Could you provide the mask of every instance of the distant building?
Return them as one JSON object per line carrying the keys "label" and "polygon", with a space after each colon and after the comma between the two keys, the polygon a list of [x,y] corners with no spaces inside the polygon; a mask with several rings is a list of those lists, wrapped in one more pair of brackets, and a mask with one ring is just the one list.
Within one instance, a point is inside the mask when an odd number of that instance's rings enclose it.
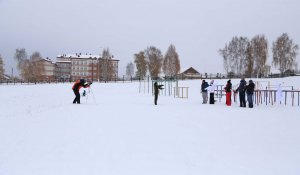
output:
{"label": "distant building", "polygon": [[57,56],[57,60],[58,66],[57,71],[58,77],[66,77],[69,75],[71,80],[74,81],[74,80],[82,78],[94,81],[105,81],[114,80],[118,78],[118,64],[119,60],[111,58],[107,60],[103,59],[100,55],[84,54],[86,55],[80,54],[63,54]]}
{"label": "distant building", "polygon": [[55,69],[56,79],[59,81],[69,81],[71,78],[71,70],[72,66],[71,65],[71,61],[57,61],[56,64],[56,71]]}
{"label": "distant building", "polygon": [[52,81],[56,79],[56,75],[55,70],[56,70],[56,66],[55,62],[54,62],[50,59],[48,58],[47,58],[40,60],[42,63],[44,72],[43,70],[42,75],[42,79],[45,81]]}
{"label": "distant building", "polygon": [[187,79],[191,78],[189,79],[197,78],[201,78],[201,76],[199,72],[192,67],[189,68],[180,74],[181,77],[184,78],[189,78]]}

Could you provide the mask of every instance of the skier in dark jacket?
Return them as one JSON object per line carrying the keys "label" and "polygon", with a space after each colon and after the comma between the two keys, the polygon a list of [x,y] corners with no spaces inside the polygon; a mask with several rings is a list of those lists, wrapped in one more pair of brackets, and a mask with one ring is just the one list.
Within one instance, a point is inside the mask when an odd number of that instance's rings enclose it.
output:
{"label": "skier in dark jacket", "polygon": [[208,94],[207,89],[209,85],[208,82],[207,82],[204,80],[202,80],[201,89],[202,94],[203,102],[202,104],[206,104],[208,100]]}
{"label": "skier in dark jacket", "polygon": [[160,89],[164,89],[161,87],[164,85],[158,85],[156,81],[154,84],[154,96],[155,96],[154,100],[154,104],[157,105],[158,96],[159,92]]}
{"label": "skier in dark jacket", "polygon": [[92,83],[93,82],[87,82],[83,79],[79,79],[81,80],[77,80],[74,84],[72,88],[75,95],[75,99],[73,100],[73,104],[78,103],[76,104],[80,104],[80,94],[79,92],[80,88],[84,87],[85,88],[89,87]]}
{"label": "skier in dark jacket", "polygon": [[249,108],[253,108],[253,97],[255,86],[255,85],[252,80],[249,80],[249,83],[246,87],[247,98],[248,102]]}
{"label": "skier in dark jacket", "polygon": [[239,92],[240,106],[241,107],[246,107],[245,91],[246,89],[246,82],[244,78],[242,78],[242,80],[240,82],[239,86],[236,90],[236,92]]}

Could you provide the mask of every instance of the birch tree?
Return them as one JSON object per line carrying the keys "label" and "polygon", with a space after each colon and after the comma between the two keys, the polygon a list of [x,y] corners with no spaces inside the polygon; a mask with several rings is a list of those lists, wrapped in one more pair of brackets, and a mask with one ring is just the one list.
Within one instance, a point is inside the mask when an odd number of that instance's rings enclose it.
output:
{"label": "birch tree", "polygon": [[126,73],[127,77],[132,77],[134,73],[134,64],[131,62],[127,64],[126,69]]}
{"label": "birch tree", "polygon": [[153,78],[157,78],[161,72],[163,57],[162,53],[161,53],[160,49],[157,48],[153,46],[149,46],[145,51],[145,57],[148,63],[149,72],[151,77]]}
{"label": "birch tree", "polygon": [[267,65],[266,65],[268,53],[268,42],[264,35],[256,35],[251,41],[252,54],[253,56],[255,65],[254,66],[254,73],[258,74],[257,75],[257,77],[264,75],[266,73]]}
{"label": "birch tree", "polygon": [[174,45],[170,45],[165,55],[163,62],[163,70],[165,75],[168,76],[172,76],[170,77],[177,75],[180,71],[180,62],[178,54]]}
{"label": "birch tree", "polygon": [[298,53],[298,50],[299,48],[297,44],[293,43],[292,39],[289,38],[288,34],[284,33],[279,37],[278,37],[276,41],[273,44],[272,53],[273,51],[273,65],[278,68],[281,74],[290,69],[291,69],[297,65],[296,61],[296,57]]}
{"label": "birch tree", "polygon": [[134,54],[134,60],[136,67],[137,70],[136,75],[137,76],[143,79],[146,75],[147,71],[147,62],[145,57],[145,53],[143,51],[139,51],[141,52]]}

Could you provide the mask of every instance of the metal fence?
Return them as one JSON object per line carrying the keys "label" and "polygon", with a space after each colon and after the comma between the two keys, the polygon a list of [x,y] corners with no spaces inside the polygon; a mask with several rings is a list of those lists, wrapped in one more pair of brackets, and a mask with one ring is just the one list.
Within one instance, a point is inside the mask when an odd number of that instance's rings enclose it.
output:
{"label": "metal fence", "polygon": [[[276,95],[277,91],[275,90],[269,90],[265,89],[267,90],[255,90],[253,95],[254,99],[253,101],[257,106],[262,105],[273,105],[277,104],[281,105],[285,105],[300,106],[300,91],[298,90],[282,90],[283,98],[281,99],[276,99]],[[220,102],[222,98],[222,97],[226,95],[226,94],[223,89],[218,89],[215,94],[216,98],[218,98]],[[238,101],[237,99],[238,93],[235,93],[234,90],[231,97],[233,100],[233,102],[237,102]]]}

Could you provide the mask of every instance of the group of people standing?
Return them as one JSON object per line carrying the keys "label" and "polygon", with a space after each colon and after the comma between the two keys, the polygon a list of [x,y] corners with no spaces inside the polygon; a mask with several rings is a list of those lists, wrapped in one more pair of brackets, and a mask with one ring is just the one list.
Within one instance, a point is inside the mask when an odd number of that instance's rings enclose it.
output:
{"label": "group of people standing", "polygon": [[201,104],[207,104],[208,100],[208,93],[209,95],[209,104],[214,104],[215,102],[214,95],[216,88],[216,86],[213,79],[210,83],[210,84],[204,80],[202,80],[201,88],[203,100],[203,103]]}
{"label": "group of people standing", "polygon": [[247,95],[247,99],[249,108],[253,108],[253,97],[255,86],[255,85],[252,80],[249,80],[248,86],[244,78],[242,78],[240,82],[239,86],[235,91],[235,93],[239,92],[240,107],[246,107],[246,97]]}
{"label": "group of people standing", "polygon": [[[246,94],[249,108],[253,108],[253,98],[255,86],[254,82],[251,80],[250,79],[248,85],[244,78],[242,78],[239,85],[237,89],[235,90],[232,89],[232,85],[231,80],[228,80],[226,85],[224,89],[226,93],[226,104],[227,106],[231,106],[232,100],[231,101],[232,92],[237,93],[239,93],[240,107],[246,107]],[[208,92],[209,94],[209,104],[214,104],[215,100],[214,99],[214,92],[216,89],[216,85],[214,84],[214,80],[211,81],[210,85],[204,80],[202,80],[201,88],[203,100],[203,104],[206,104],[208,99]]]}

